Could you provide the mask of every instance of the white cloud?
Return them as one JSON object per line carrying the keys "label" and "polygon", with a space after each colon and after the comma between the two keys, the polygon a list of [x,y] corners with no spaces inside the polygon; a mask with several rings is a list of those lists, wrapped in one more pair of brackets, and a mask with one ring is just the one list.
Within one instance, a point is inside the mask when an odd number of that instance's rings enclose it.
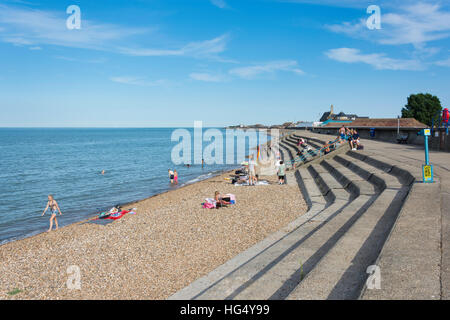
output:
{"label": "white cloud", "polygon": [[139,77],[127,76],[117,76],[115,77],[111,77],[110,79],[111,81],[123,84],[133,85],[140,86],[145,86],[149,87],[163,85],[167,83],[167,81],[165,80],[148,81],[143,78]]}
{"label": "white cloud", "polygon": [[284,60],[282,61],[274,61],[263,64],[244,67],[235,68],[230,70],[229,73],[233,75],[238,76],[245,79],[251,79],[265,73],[273,73],[279,71],[283,71],[292,72],[298,74],[305,74],[302,70],[298,68],[298,64],[297,61],[291,60]]}
{"label": "white cloud", "polygon": [[66,28],[66,20],[68,16],[63,10],[60,14],[54,12],[0,5],[0,40],[18,46],[27,46],[50,45],[117,52],[125,55],[136,56],[187,56],[197,58],[209,58],[225,62],[231,62],[217,56],[226,49],[226,44],[229,36],[225,34],[210,40],[191,42],[179,48],[172,49],[150,48],[133,48],[128,43],[130,37],[144,34],[154,31],[154,29],[134,28],[94,22],[82,18],[81,30],[70,30]]}
{"label": "white cloud", "polygon": [[220,36],[213,39],[199,42],[192,42],[178,49],[162,49],[140,48],[120,48],[120,52],[128,55],[137,56],[182,56],[205,57],[212,57],[226,50],[226,43],[229,35],[224,35]]}
{"label": "white cloud", "polygon": [[213,75],[209,73],[191,73],[189,76],[191,79],[199,81],[210,82],[222,82],[226,80],[226,79],[224,76],[220,75]]}
{"label": "white cloud", "polygon": [[450,58],[448,58],[448,59],[435,62],[436,65],[446,67],[450,67]]}
{"label": "white cloud", "polygon": [[228,7],[227,3],[223,0],[210,0],[210,1],[213,5],[222,9],[226,8],[227,7]]}
{"label": "white cloud", "polygon": [[[305,4],[309,4],[326,6],[339,7],[356,8],[360,9],[363,8],[367,8],[369,5],[374,4],[384,7],[394,8],[400,6],[405,6],[405,0],[379,0],[370,2],[365,0],[338,0],[340,1],[334,0],[278,0],[279,2],[283,2]],[[437,0],[418,0],[422,3],[435,3]]]}
{"label": "white cloud", "polygon": [[381,70],[423,70],[424,67],[419,60],[405,60],[389,58],[384,54],[380,53],[366,54],[361,53],[360,50],[352,48],[339,48],[337,49],[331,49],[325,53],[329,58],[340,62],[349,63],[364,63],[372,66],[376,69]]}
{"label": "white cloud", "polygon": [[33,46],[35,47],[29,47],[29,50],[37,51],[38,50],[42,50],[42,48],[38,46]]}
{"label": "white cloud", "polygon": [[0,5],[0,24],[2,29],[1,40],[17,45],[36,45],[43,44],[70,47],[103,50],[110,49],[111,43],[130,36],[144,33],[150,31],[145,29],[130,28],[111,24],[105,24],[97,23],[84,19],[82,21],[82,30],[67,30],[66,23],[67,16],[63,10],[61,14],[53,12],[26,8],[22,8]]}

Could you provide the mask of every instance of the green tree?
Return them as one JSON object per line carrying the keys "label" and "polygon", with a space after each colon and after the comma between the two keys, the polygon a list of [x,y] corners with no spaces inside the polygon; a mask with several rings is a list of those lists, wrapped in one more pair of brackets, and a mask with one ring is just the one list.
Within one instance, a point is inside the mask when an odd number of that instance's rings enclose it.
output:
{"label": "green tree", "polygon": [[442,111],[442,107],[439,98],[430,94],[412,94],[407,98],[407,103],[403,109],[402,107],[402,118],[414,118],[419,121],[431,127],[432,122],[432,118],[436,116],[437,113]]}

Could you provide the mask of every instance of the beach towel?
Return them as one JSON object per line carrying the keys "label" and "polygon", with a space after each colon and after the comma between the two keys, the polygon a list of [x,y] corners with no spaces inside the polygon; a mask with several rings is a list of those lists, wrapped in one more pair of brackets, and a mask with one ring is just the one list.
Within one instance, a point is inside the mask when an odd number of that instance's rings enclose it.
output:
{"label": "beach towel", "polygon": [[[264,180],[259,180],[261,181],[257,181],[255,185],[257,186],[268,185],[269,185],[269,182]],[[248,180],[247,182],[238,184],[239,183],[233,184],[236,186],[249,186]]]}
{"label": "beach towel", "polygon": [[212,208],[216,208],[216,203],[215,199],[211,198],[206,198],[204,203],[202,205],[203,208],[212,209]]}
{"label": "beach towel", "polygon": [[126,210],[118,212],[112,214],[105,218],[106,219],[116,220],[120,219],[128,213],[130,212],[129,210]]}

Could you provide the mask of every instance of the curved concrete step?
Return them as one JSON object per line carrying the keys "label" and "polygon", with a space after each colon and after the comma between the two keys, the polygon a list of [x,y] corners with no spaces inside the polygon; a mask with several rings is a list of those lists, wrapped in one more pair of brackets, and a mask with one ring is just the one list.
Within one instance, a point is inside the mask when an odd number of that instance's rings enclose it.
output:
{"label": "curved concrete step", "polygon": [[[369,180],[376,188],[372,191],[383,190],[370,207],[356,219],[345,234],[318,264],[314,270],[290,293],[288,299],[357,299],[364,287],[367,276],[366,271],[369,266],[375,263],[392,228],[402,207],[405,198],[410,190],[408,185],[393,189],[382,189],[386,184],[382,178],[371,173],[371,176],[378,177]],[[363,163],[355,158],[350,163],[339,160],[359,174],[362,179],[367,178],[368,171],[358,166]],[[376,165],[375,170],[379,172],[386,168],[384,163],[368,161]],[[346,168],[336,166],[335,170],[341,170],[341,173],[349,173]],[[399,172],[393,172],[397,177],[401,178]],[[345,158],[340,156],[341,160]]]}

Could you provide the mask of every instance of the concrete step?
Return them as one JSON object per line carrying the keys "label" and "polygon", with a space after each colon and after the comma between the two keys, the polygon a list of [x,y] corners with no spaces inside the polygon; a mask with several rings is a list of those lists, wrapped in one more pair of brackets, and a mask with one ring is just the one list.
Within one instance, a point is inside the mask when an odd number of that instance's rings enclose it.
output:
{"label": "concrete step", "polygon": [[361,195],[359,194],[372,195],[381,192],[377,185],[367,180],[355,173],[332,158],[321,162],[321,165],[327,169],[345,188],[350,190],[350,192],[356,196]]}
{"label": "concrete step", "polygon": [[375,264],[379,267],[381,279],[380,287],[373,289],[365,287],[360,297],[362,299],[372,299],[395,300],[401,299],[422,300],[445,298],[445,293],[441,291],[441,227],[440,223],[441,219],[440,184],[436,183],[431,184],[415,183],[412,188],[403,206],[398,219]]}
{"label": "concrete step", "polygon": [[305,168],[301,168],[295,172],[296,180],[303,195],[303,197],[307,203],[310,208],[315,204],[329,204],[323,195],[316,183],[310,172]]}
{"label": "concrete step", "polygon": [[338,181],[324,168],[318,164],[312,164],[307,168],[310,172],[316,183],[319,189],[327,200],[327,201],[331,202],[337,199],[348,201],[355,198],[355,195],[346,190],[344,186]]}

